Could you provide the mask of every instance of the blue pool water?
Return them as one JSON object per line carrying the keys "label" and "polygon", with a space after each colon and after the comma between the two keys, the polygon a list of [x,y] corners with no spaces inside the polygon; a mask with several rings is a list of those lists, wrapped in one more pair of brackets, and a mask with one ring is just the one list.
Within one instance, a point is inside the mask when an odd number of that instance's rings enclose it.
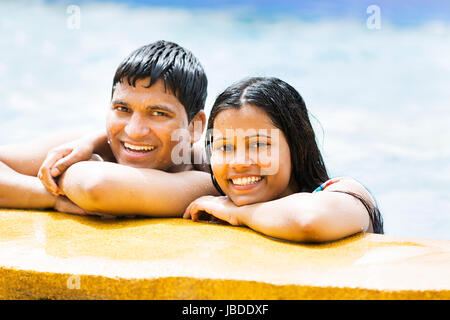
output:
{"label": "blue pool water", "polygon": [[[24,141],[40,135],[67,128],[82,128],[86,130],[103,127],[105,109],[108,105],[113,74],[120,61],[137,47],[159,39],[171,40],[190,49],[203,63],[209,79],[207,112],[218,93],[232,82],[249,75],[268,75],[280,77],[295,86],[303,96],[312,115],[318,119],[314,124],[327,166],[332,176],[348,175],[356,178],[368,187],[376,197],[385,220],[385,233],[399,236],[450,239],[450,59],[450,5],[448,1],[284,1],[171,1],[152,1],[69,1],[0,1],[0,94],[2,101],[0,112],[0,144]],[[381,20],[379,30],[368,27],[367,7],[374,4],[379,7]],[[68,6],[75,4],[80,10],[79,28],[68,28]]]}

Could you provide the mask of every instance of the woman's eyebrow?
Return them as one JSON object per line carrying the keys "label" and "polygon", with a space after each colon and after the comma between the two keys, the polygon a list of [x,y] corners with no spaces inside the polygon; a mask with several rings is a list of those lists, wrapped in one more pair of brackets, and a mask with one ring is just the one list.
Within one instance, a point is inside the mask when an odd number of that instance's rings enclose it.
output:
{"label": "woman's eyebrow", "polygon": [[[245,139],[248,139],[256,137],[265,137],[270,139],[271,137],[270,135],[260,134],[256,134],[254,135],[246,136]],[[228,137],[224,137],[218,136],[220,137],[214,137],[214,139],[215,141],[220,140],[224,141],[225,140],[226,142],[227,138]]]}
{"label": "woman's eyebrow", "polygon": [[260,134],[257,134],[253,135],[247,136],[247,140],[248,139],[255,137],[262,137],[271,138],[271,137],[270,135]]}

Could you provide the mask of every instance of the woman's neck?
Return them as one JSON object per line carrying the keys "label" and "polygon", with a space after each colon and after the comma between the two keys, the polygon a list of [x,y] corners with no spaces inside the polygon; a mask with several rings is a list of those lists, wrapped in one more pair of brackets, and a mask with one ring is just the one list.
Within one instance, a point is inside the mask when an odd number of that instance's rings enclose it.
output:
{"label": "woman's neck", "polygon": [[286,189],[280,194],[279,198],[282,198],[290,195],[295,193],[302,192],[304,191],[299,189],[301,188],[299,188],[293,178],[292,180],[292,177]]}

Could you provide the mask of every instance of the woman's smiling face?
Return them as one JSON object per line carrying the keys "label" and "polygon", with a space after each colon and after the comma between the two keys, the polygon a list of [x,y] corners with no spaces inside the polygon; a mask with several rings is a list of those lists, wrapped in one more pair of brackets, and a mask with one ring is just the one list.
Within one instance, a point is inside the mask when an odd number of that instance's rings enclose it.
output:
{"label": "woman's smiling face", "polygon": [[260,202],[270,201],[287,195],[293,192],[290,187],[291,169],[291,159],[289,147],[283,132],[274,125],[267,113],[260,108],[250,104],[245,104],[238,109],[234,108],[228,108],[218,113],[214,121],[213,141],[211,159],[211,165],[214,176],[223,192],[238,206]]}

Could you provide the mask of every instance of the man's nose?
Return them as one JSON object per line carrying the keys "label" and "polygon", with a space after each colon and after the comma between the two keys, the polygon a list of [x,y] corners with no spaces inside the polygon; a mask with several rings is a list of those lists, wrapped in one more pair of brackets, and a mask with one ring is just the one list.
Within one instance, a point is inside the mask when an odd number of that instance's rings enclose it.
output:
{"label": "man's nose", "polygon": [[129,138],[137,140],[141,139],[150,134],[151,130],[149,126],[149,125],[145,119],[137,113],[134,113],[127,124],[125,128],[125,132],[128,136]]}

